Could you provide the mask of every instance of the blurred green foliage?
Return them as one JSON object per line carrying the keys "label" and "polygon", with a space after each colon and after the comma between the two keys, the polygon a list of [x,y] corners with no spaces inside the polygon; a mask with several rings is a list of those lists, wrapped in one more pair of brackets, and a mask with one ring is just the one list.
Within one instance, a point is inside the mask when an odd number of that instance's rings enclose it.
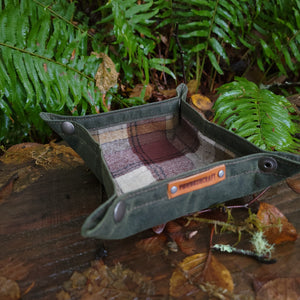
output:
{"label": "blurred green foliage", "polygon": [[[106,110],[108,105],[115,103],[120,107],[143,104],[143,97],[127,99],[116,85],[106,93],[106,105],[103,104],[103,96],[95,84],[95,75],[102,60],[91,55],[92,51],[106,53],[114,62],[119,73],[119,84],[133,87],[136,83],[151,84],[177,85],[185,74],[186,80],[197,79],[198,85],[205,79],[209,81],[210,88],[214,86],[215,78],[231,68],[232,58],[244,61],[247,69],[257,65],[266,76],[283,74],[299,76],[300,54],[299,50],[300,38],[300,3],[296,0],[222,0],[137,0],[82,1],[78,3],[66,0],[0,0],[0,143],[8,145],[31,139],[41,141],[51,133],[39,117],[39,111],[45,111],[63,114],[82,115]],[[94,11],[86,13],[87,8],[92,6]]]}
{"label": "blurred green foliage", "polygon": [[300,127],[299,118],[293,105],[283,96],[277,95],[266,89],[261,89],[255,84],[243,78],[236,78],[236,80],[230,83],[222,85],[217,91],[220,95],[213,108],[216,110],[215,121],[237,134],[245,138],[259,147],[264,150],[298,152],[300,145],[300,140],[295,137],[300,131]]}

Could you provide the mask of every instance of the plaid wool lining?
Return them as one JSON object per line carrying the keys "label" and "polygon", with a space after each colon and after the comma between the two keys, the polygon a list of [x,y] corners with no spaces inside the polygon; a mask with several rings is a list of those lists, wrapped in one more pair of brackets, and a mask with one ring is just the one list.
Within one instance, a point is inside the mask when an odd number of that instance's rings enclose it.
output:
{"label": "plaid wool lining", "polygon": [[118,194],[126,193],[148,185],[156,181],[165,179],[193,169],[198,168],[218,160],[233,158],[233,154],[203,135],[193,127],[190,123],[183,119],[178,120],[178,115],[168,115],[168,116],[152,118],[148,120],[142,120],[119,125],[107,128],[90,131],[91,135],[101,146],[104,158],[116,184]]}

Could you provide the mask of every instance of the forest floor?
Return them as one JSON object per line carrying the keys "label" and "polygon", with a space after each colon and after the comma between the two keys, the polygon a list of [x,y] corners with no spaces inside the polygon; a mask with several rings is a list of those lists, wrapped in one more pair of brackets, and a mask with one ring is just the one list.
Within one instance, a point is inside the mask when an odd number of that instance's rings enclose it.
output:
{"label": "forest floor", "polygon": [[[212,252],[208,266],[204,272],[209,248],[211,226],[206,223],[195,223],[187,228],[184,218],[168,223],[163,233],[158,235],[150,229],[123,240],[113,241],[105,241],[83,238],[80,234],[80,228],[85,219],[106,197],[102,187],[80,158],[70,148],[60,144],[51,143],[46,145],[34,144],[17,145],[6,152],[0,159],[0,263],[0,299],[177,299],[300,299],[300,239],[276,245],[273,256],[278,262],[271,264],[265,264],[247,256]],[[300,229],[300,195],[295,192],[283,181],[269,189],[260,200],[275,206],[280,210],[299,233]],[[229,232],[220,234],[220,230],[213,238],[214,242],[235,244],[238,235]],[[246,212],[237,210],[235,218],[244,218]],[[203,272],[210,273],[210,282],[204,282]],[[243,239],[236,247],[242,248],[248,240]]]}

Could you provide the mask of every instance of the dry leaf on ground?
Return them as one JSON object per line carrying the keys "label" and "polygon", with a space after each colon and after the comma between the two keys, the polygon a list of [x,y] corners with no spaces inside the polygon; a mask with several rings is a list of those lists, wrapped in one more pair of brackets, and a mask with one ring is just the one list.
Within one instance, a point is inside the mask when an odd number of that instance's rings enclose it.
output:
{"label": "dry leaf on ground", "polygon": [[280,211],[279,209],[272,205],[264,202],[260,202],[260,206],[257,215],[258,218],[264,227],[264,235],[270,244],[279,244],[283,242],[291,241],[295,241],[297,238],[297,232],[295,228]]}
{"label": "dry leaf on ground", "polygon": [[191,255],[195,254],[197,250],[196,243],[195,239],[190,239],[186,238],[185,234],[182,233],[176,234],[177,233],[171,235],[171,236],[178,246],[181,251],[185,254],[187,255]]}
{"label": "dry leaf on ground", "polygon": [[95,76],[96,84],[100,91],[105,94],[110,88],[115,86],[116,84],[117,86],[117,81],[119,74],[116,70],[114,62],[113,62],[109,56],[104,53],[100,53],[92,52],[91,54],[97,56],[95,57],[103,59],[99,66],[97,72]]}
{"label": "dry leaf on ground", "polygon": [[176,89],[167,90],[161,89],[159,89],[159,92],[165,96],[165,97],[170,98],[174,97],[178,94],[177,93]]}
{"label": "dry leaf on ground", "polygon": [[130,93],[129,96],[131,98],[136,97],[140,97],[144,88],[146,88],[144,96],[143,100],[144,99],[146,101],[150,99],[152,97],[153,87],[151,84],[148,84],[146,87],[142,84],[137,84]]}
{"label": "dry leaf on ground", "polygon": [[137,248],[142,250],[147,253],[154,254],[158,253],[164,249],[166,243],[167,237],[164,235],[157,235],[152,237],[151,237],[138,241],[135,245]]}
{"label": "dry leaf on ground", "polygon": [[266,300],[270,299],[275,300],[283,300],[281,299],[290,300],[299,300],[300,298],[300,277],[296,278],[278,278],[274,280],[269,281],[260,288],[257,294],[256,299],[257,300]]}
{"label": "dry leaf on ground", "polygon": [[203,95],[199,94],[195,94],[191,96],[191,99],[194,106],[195,106],[199,109],[203,111],[206,111],[211,109],[213,105],[213,104],[209,98]]}
{"label": "dry leaf on ground", "polygon": [[219,263],[215,257],[211,255],[211,260],[204,275],[203,271],[207,257],[207,253],[199,253],[185,258],[174,271],[170,280],[170,288],[169,292],[172,297],[181,297],[187,295],[193,295],[199,297],[202,295],[207,295],[207,293],[211,296],[222,295],[225,299],[229,299],[230,295],[233,291],[234,286],[230,272],[227,269],[223,264]]}
{"label": "dry leaf on ground", "polygon": [[187,83],[188,91],[189,95],[192,95],[196,93],[197,91],[198,85],[197,80],[191,80]]}
{"label": "dry leaf on ground", "polygon": [[141,295],[145,296],[145,298],[154,294],[154,288],[151,279],[139,273],[123,267],[120,263],[112,267],[109,267],[104,264],[102,260],[92,262],[92,266],[82,273],[74,272],[69,281],[64,283],[64,291],[60,291],[56,296],[58,300],[67,299],[97,300],[116,299],[124,300],[131,299],[141,299]]}
{"label": "dry leaf on ground", "polygon": [[13,300],[20,299],[20,289],[17,283],[14,281],[1,276],[0,277],[0,300]]}
{"label": "dry leaf on ground", "polygon": [[288,185],[294,192],[299,193],[300,193],[300,174],[298,174],[294,176],[286,179],[286,182]]}

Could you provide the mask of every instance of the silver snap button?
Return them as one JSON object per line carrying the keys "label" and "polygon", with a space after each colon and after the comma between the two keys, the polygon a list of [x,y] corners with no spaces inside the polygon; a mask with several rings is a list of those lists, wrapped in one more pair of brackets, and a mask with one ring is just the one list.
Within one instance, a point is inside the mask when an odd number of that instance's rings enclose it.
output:
{"label": "silver snap button", "polygon": [[223,177],[225,173],[224,170],[220,170],[218,173],[218,177]]}
{"label": "silver snap button", "polygon": [[178,188],[176,186],[172,186],[170,190],[171,193],[173,194],[177,192]]}
{"label": "silver snap button", "polygon": [[115,222],[120,222],[122,219],[125,213],[126,209],[126,203],[124,201],[120,201],[120,203],[119,201],[115,207],[114,212],[114,218]]}
{"label": "silver snap button", "polygon": [[75,129],[74,125],[70,122],[66,121],[64,122],[63,122],[61,126],[63,133],[70,135],[74,133]]}

